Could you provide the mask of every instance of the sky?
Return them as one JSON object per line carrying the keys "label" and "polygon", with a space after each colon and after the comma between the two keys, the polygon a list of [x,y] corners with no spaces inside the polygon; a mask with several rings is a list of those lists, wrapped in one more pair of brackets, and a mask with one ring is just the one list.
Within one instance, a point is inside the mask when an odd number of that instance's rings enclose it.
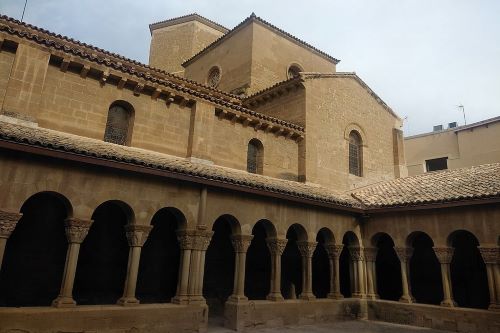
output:
{"label": "sky", "polygon": [[[432,126],[457,121],[461,126],[465,122],[458,105],[464,105],[467,124],[500,115],[500,0],[308,0],[264,0],[142,0],[28,0],[23,21],[37,26],[125,56],[147,64],[149,51],[150,35],[148,24],[195,12],[231,29],[253,13],[342,61],[336,66],[339,72],[356,72],[404,121],[405,136],[432,131]],[[21,19],[25,0],[0,0],[0,14]]]}

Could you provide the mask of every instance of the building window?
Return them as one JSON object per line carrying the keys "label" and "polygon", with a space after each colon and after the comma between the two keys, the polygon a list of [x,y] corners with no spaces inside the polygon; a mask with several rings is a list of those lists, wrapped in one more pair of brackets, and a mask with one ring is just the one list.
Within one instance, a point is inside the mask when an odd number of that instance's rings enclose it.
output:
{"label": "building window", "polygon": [[262,174],[263,172],[263,146],[261,142],[257,139],[253,139],[248,142],[247,159],[247,171],[251,173]]}
{"label": "building window", "polygon": [[131,133],[133,118],[133,109],[131,105],[125,102],[119,101],[121,102],[115,102],[109,107],[108,114],[104,137],[104,141],[121,145],[127,145],[130,143]]}
{"label": "building window", "polygon": [[444,158],[439,158],[427,160],[425,161],[426,163],[426,171],[428,172],[432,171],[443,170],[448,169],[447,162],[448,157],[442,157]]}
{"label": "building window", "polygon": [[352,131],[349,136],[349,173],[361,177],[362,175],[362,141],[360,136],[358,132]]}
{"label": "building window", "polygon": [[220,81],[221,77],[221,72],[219,67],[215,66],[211,68],[208,74],[207,83],[209,86],[214,88],[217,87]]}
{"label": "building window", "polygon": [[298,77],[303,70],[301,67],[295,64],[294,65],[290,65],[287,72],[287,75],[289,79]]}

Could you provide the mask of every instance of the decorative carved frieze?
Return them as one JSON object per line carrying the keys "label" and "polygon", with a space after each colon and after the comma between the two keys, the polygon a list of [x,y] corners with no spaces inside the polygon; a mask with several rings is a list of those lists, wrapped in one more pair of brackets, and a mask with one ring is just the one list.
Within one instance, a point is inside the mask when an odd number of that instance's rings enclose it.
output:
{"label": "decorative carved frieze", "polygon": [[478,247],[478,248],[485,263],[486,264],[497,264],[499,261],[500,254],[499,256],[500,248],[498,247]]}
{"label": "decorative carved frieze", "polygon": [[65,231],[68,243],[74,243],[81,244],[87,235],[90,228],[94,220],[85,220],[72,217],[65,220]]}
{"label": "decorative carved frieze", "polygon": [[267,238],[266,241],[267,246],[270,252],[273,256],[277,255],[282,256],[283,253],[288,242],[288,240],[287,239]]}
{"label": "decorative carved frieze", "polygon": [[439,262],[442,264],[450,264],[453,257],[454,249],[453,247],[433,247],[433,249]]}
{"label": "decorative carved frieze", "polygon": [[364,250],[364,255],[367,262],[374,262],[376,261],[376,257],[378,252],[378,248],[376,247],[365,247]]}
{"label": "decorative carved frieze", "polygon": [[2,211],[0,209],[0,238],[9,238],[16,226],[22,215],[21,213],[17,213]]}
{"label": "decorative carved frieze", "polygon": [[236,235],[231,237],[231,241],[234,249],[236,253],[246,253],[251,243],[252,238],[253,240],[253,235]]}
{"label": "decorative carved frieze", "polygon": [[394,249],[400,261],[405,263],[409,261],[407,260],[410,260],[413,254],[413,248],[409,247],[394,247]]}
{"label": "decorative carved frieze", "polygon": [[345,245],[337,245],[333,243],[325,243],[324,246],[330,259],[337,259],[339,258],[341,253],[344,246]]}
{"label": "decorative carved frieze", "polygon": [[317,242],[299,241],[298,241],[296,243],[300,252],[302,257],[312,258],[315,248],[316,250]]}
{"label": "decorative carved frieze", "polygon": [[355,261],[363,261],[365,260],[364,256],[363,249],[359,247],[349,247],[349,252],[352,260]]}
{"label": "decorative carved frieze", "polygon": [[148,236],[153,227],[149,225],[142,225],[128,224],[125,226],[127,241],[128,239],[129,246],[134,247],[142,247],[147,239]]}

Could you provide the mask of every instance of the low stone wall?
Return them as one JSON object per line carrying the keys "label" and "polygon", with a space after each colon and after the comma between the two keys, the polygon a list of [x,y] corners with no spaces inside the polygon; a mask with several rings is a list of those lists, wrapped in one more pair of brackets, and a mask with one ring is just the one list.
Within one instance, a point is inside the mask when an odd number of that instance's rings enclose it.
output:
{"label": "low stone wall", "polygon": [[241,331],[241,330],[261,328],[278,327],[293,325],[301,325],[330,322],[346,320],[360,319],[366,317],[366,302],[361,302],[357,299],[336,300],[326,299],[311,300],[313,301],[293,300],[286,300],[282,302],[264,301],[251,301],[241,304],[226,302],[225,307],[225,326],[232,329]]}
{"label": "low stone wall", "polygon": [[368,319],[371,320],[438,329],[457,332],[472,333],[476,332],[481,333],[495,333],[500,332],[500,312],[496,311],[464,308],[450,308],[432,305],[420,304],[408,304],[396,302],[376,300],[378,301],[367,301]]}
{"label": "low stone wall", "polygon": [[19,308],[0,308],[0,333],[70,333],[82,332],[89,333],[105,332],[114,333],[154,333],[181,332],[185,333],[206,331],[208,308],[204,305],[150,304],[152,305],[140,305],[132,307],[126,307],[113,305],[105,306],[78,306],[74,308],[33,307]]}

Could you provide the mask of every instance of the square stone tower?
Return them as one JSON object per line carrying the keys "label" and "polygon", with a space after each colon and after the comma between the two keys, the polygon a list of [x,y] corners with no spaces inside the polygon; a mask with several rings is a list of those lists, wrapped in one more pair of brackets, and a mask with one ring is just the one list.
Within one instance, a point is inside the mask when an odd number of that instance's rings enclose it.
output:
{"label": "square stone tower", "polygon": [[149,65],[153,67],[165,70],[168,72],[183,76],[184,70],[181,64],[211,43],[226,33],[228,29],[195,13],[188,15],[179,17],[155,23],[150,25],[151,38],[150,50]]}

